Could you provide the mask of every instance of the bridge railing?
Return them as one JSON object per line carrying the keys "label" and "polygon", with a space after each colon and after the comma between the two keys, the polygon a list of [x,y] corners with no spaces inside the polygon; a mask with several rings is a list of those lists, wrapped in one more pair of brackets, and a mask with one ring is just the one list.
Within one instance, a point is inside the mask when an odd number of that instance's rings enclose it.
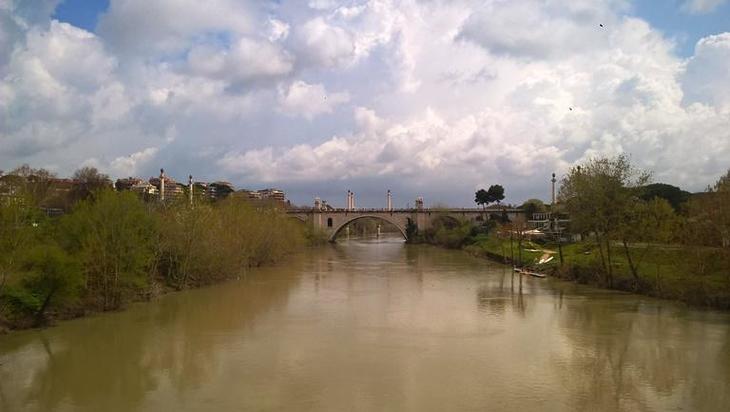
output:
{"label": "bridge railing", "polygon": [[485,210],[477,208],[452,208],[444,209],[440,208],[432,209],[427,208],[423,209],[409,208],[388,209],[382,208],[365,208],[347,209],[343,208],[325,209],[318,210],[313,208],[292,208],[287,209],[287,213],[310,213],[314,212],[323,213],[414,213],[418,212],[435,213],[443,212],[446,213],[500,213],[504,212],[513,213],[520,213],[524,210],[515,208],[503,209],[489,209]]}

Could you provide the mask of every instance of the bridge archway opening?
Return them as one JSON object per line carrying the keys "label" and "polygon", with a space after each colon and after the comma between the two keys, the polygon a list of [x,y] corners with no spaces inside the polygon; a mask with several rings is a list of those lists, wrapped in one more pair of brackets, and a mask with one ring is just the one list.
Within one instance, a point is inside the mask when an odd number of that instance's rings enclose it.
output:
{"label": "bridge archway opening", "polygon": [[398,234],[405,240],[407,240],[407,235],[404,228],[396,222],[382,216],[366,215],[351,218],[342,223],[335,229],[330,237],[330,242],[335,242],[338,237],[344,232],[348,226],[351,227],[352,232],[359,235],[363,235],[376,234],[377,230],[377,225],[380,225],[381,234],[393,233]]}

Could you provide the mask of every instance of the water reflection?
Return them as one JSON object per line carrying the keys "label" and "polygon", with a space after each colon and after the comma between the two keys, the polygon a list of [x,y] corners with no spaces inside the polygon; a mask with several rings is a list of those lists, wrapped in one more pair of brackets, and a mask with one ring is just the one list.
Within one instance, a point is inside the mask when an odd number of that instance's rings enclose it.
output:
{"label": "water reflection", "polygon": [[667,302],[593,289],[549,279],[537,279],[515,275],[509,268],[437,248],[404,246],[400,240],[362,241],[351,239],[328,248],[308,251],[284,266],[260,270],[239,281],[210,288],[169,295],[156,302],[136,306],[125,312],[72,321],[51,329],[15,334],[0,338],[0,410],[106,410],[472,410],[727,410],[730,405],[730,317],[726,314],[690,310]]}

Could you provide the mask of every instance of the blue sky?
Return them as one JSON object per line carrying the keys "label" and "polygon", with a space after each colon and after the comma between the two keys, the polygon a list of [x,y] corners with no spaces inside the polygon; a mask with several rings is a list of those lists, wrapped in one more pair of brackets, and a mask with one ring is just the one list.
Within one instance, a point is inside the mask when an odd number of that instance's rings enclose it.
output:
{"label": "blue sky", "polygon": [[564,174],[573,166],[594,157],[629,153],[638,167],[653,171],[654,179],[697,192],[715,181],[730,165],[730,0],[676,0],[654,1],[602,0],[460,0],[438,1],[394,0],[309,0],[305,1],[199,0],[0,0],[0,171],[26,163],[68,176],[79,166],[93,166],[114,177],[154,175],[162,166],[172,177],[231,181],[241,188],[281,187],[298,204],[309,204],[316,195],[342,206],[348,189],[355,191],[359,207],[382,206],[387,188],[393,190],[395,204],[402,207],[423,195],[427,204],[472,206],[474,190],[494,184],[504,185],[509,203],[532,198],[549,199],[550,173]]}
{"label": "blue sky", "polygon": [[89,31],[94,31],[96,26],[99,15],[107,10],[109,6],[109,0],[63,0],[58,6],[55,11],[54,17],[60,21],[66,22]]}

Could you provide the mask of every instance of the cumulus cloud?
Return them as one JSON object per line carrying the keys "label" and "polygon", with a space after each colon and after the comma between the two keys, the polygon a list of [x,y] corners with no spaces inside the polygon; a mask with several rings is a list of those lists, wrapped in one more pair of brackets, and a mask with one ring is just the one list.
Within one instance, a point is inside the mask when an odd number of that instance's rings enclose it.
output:
{"label": "cumulus cloud", "polygon": [[117,176],[133,176],[140,172],[140,167],[151,161],[156,155],[159,149],[155,147],[151,147],[124,157],[118,157],[110,162],[110,167]]}
{"label": "cumulus cloud", "polygon": [[193,73],[226,80],[233,82],[255,80],[280,77],[291,72],[293,67],[293,58],[279,46],[265,39],[259,40],[248,38],[241,38],[229,50],[209,45],[202,45],[194,47],[188,54],[188,63]]}
{"label": "cumulus cloud", "polygon": [[727,2],[727,0],[686,0],[682,6],[683,10],[692,14],[704,14],[709,13],[713,11],[719,7]]}
{"label": "cumulus cloud", "polygon": [[203,2],[196,0],[157,0],[152,2],[145,0],[116,0],[110,2],[110,8],[99,20],[99,31],[113,49],[127,55],[141,54],[146,56],[157,54],[171,54],[187,48],[190,44],[208,36],[213,40],[216,34],[224,36],[229,33],[241,35],[251,33],[255,27],[254,7],[249,1],[231,0],[215,0]]}
{"label": "cumulus cloud", "polygon": [[25,2],[0,0],[0,161],[4,169],[27,162],[69,174],[81,164],[93,164],[118,177],[151,174],[162,166],[173,175],[231,179],[242,187],[268,183],[292,190],[294,201],[308,201],[311,195],[336,196],[341,187],[401,188],[403,196],[425,195],[429,200],[467,206],[475,188],[499,182],[507,187],[509,201],[546,195],[549,176],[591,156],[628,152],[640,166],[653,169],[656,179],[699,191],[728,168],[730,109],[730,33],[721,33],[699,40],[691,58],[678,57],[672,40],[643,20],[631,15],[627,0],[580,0],[559,3],[534,0],[424,2],[383,0],[284,2],[213,0],[208,2],[113,0],[94,34],[50,18],[56,1]]}
{"label": "cumulus cloud", "polygon": [[316,116],[326,113],[331,113],[336,106],[349,100],[349,96],[347,92],[332,93],[328,93],[322,84],[311,84],[301,81],[294,81],[287,89],[283,88],[279,90],[279,103],[282,111],[288,114],[301,116],[310,120]]}
{"label": "cumulus cloud", "polygon": [[715,106],[730,106],[730,71],[727,66],[730,62],[730,32],[717,35],[711,36],[702,39],[697,43],[694,56],[689,61],[684,78],[685,101],[690,102],[700,102]]}

